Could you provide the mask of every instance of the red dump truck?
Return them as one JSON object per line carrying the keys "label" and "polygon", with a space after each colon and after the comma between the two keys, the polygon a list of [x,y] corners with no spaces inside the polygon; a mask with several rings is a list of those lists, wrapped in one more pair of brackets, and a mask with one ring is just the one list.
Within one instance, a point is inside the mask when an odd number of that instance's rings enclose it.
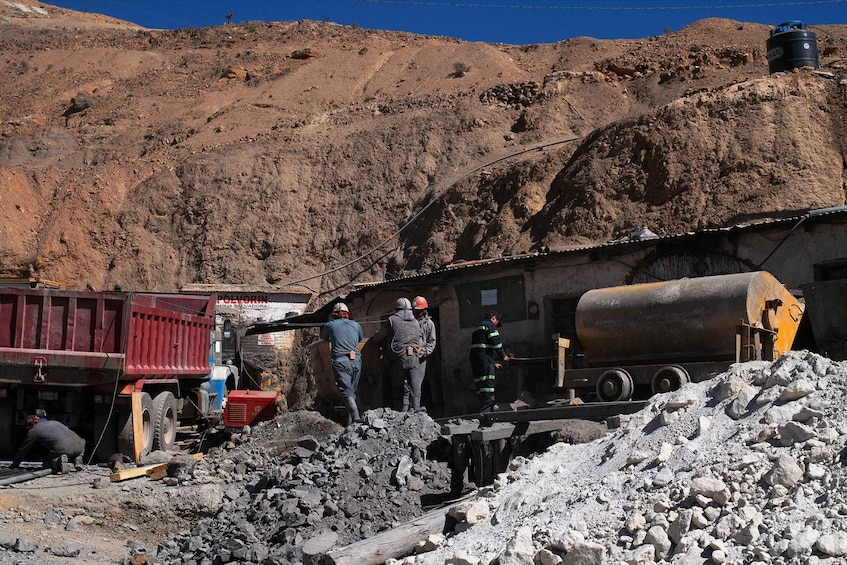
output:
{"label": "red dump truck", "polygon": [[178,426],[198,422],[206,424],[219,422],[227,389],[237,387],[237,371],[230,365],[215,365],[215,296],[121,292],[101,292],[0,288],[0,455],[11,456],[24,435],[25,417],[45,409],[48,418],[59,419],[87,439],[86,459],[93,453],[102,461],[118,451],[137,459],[152,449],[173,449]]}

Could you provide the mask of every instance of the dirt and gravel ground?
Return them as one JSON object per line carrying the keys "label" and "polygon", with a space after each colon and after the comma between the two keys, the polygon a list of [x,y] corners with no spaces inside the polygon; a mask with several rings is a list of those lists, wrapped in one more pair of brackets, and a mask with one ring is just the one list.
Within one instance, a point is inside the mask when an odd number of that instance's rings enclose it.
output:
{"label": "dirt and gravel ground", "polygon": [[[654,397],[645,409],[624,419],[622,428],[598,434],[592,426],[578,425],[543,453],[516,457],[505,474],[449,511],[456,528],[421,545],[422,553],[399,560],[411,564],[515,565],[529,563],[621,563],[647,565],[658,562],[709,565],[726,563],[837,564],[847,557],[846,503],[842,492],[847,425],[841,405],[847,386],[847,366],[801,350],[774,362],[742,362],[714,379]],[[227,439],[184,474],[159,481],[135,479],[94,489],[108,471],[96,468],[60,477],[50,476],[0,491],[0,563],[136,562],[197,564],[207,562],[302,563],[307,542],[318,538],[339,547],[400,524],[420,514],[449,487],[449,470],[439,456],[438,426],[425,414],[404,414],[382,409],[368,412],[365,422],[343,429],[311,412],[292,412]]]}
{"label": "dirt and gravel ground", "polygon": [[[184,478],[174,485],[174,480],[150,480],[146,476],[117,482],[108,482],[113,469],[93,465],[66,475],[49,475],[0,489],[0,563],[116,563],[131,554],[155,553],[157,545],[176,532],[190,528],[199,520],[216,514],[224,501],[224,491],[232,485],[241,485],[246,474],[273,461],[288,459],[297,447],[297,439],[308,435],[320,441],[341,433],[342,427],[312,411],[282,413],[275,421],[257,427],[252,438],[222,432],[210,438],[204,459],[197,463],[192,478]],[[249,457],[249,471],[242,460],[231,464],[233,456],[245,449],[236,447],[248,441],[261,446],[267,461]],[[0,468],[0,478],[12,475],[12,471]]]}
{"label": "dirt and gravel ground", "polygon": [[[365,422],[345,429],[311,411],[287,412],[244,433],[218,434],[202,460],[192,463],[191,472],[154,481],[144,477],[109,483],[110,468],[93,466],[65,475],[49,475],[0,489],[0,563],[113,563],[125,560],[137,563],[193,563],[216,557],[238,562],[298,563],[303,561],[302,546],[310,538],[332,532],[339,547],[400,524],[454,497],[450,495],[449,444],[439,437],[439,427],[425,414],[404,414],[378,408],[365,414]],[[573,421],[547,438],[527,443],[520,451],[527,456],[558,441],[585,442],[606,434],[605,426],[592,422]]]}
{"label": "dirt and gravel ground", "polygon": [[[187,527],[191,520],[187,507],[199,497],[192,487],[175,487],[171,489],[143,478],[96,489],[91,485],[109,476],[111,471],[105,468],[89,467],[83,471],[65,475],[50,475],[0,489],[0,522],[3,532],[0,536],[0,563],[118,563],[129,551],[128,543],[141,547],[153,547],[173,530]],[[178,513],[172,504],[181,504]]]}

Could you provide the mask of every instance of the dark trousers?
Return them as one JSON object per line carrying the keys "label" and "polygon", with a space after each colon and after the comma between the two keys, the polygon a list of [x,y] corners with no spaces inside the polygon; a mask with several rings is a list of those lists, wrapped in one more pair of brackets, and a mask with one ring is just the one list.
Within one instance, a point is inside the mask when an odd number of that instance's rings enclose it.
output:
{"label": "dark trousers", "polygon": [[421,406],[421,392],[426,370],[426,361],[421,361],[409,371],[409,375],[404,384],[404,394],[402,406],[404,412],[410,410],[418,410]]}
{"label": "dark trousers", "polygon": [[404,363],[402,357],[391,361],[389,367],[389,374],[391,383],[392,405],[393,410],[404,411],[408,409],[408,405],[404,407],[404,403],[408,403],[407,388],[411,385],[407,384],[411,381],[411,374],[414,368],[409,368],[409,363]]}
{"label": "dark trousers", "polygon": [[479,410],[481,413],[488,412],[492,411],[496,403],[495,397],[495,393],[477,393],[478,398],[480,406]]}
{"label": "dark trousers", "polygon": [[491,411],[495,404],[495,390],[496,386],[495,363],[494,359],[488,356],[476,355],[472,355],[470,359],[475,388],[480,405],[480,412],[484,412]]}
{"label": "dark trousers", "polygon": [[342,397],[349,397],[356,398],[356,393],[360,377],[361,369],[361,359],[352,360],[347,357],[338,357],[333,360],[333,372],[336,385]]}

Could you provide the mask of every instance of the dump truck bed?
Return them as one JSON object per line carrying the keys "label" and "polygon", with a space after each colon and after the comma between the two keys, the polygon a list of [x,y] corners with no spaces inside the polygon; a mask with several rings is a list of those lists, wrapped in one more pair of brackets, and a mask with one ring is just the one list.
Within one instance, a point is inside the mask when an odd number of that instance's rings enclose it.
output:
{"label": "dump truck bed", "polygon": [[97,292],[0,288],[0,383],[88,386],[123,380],[178,378],[182,376],[201,376],[209,373],[210,336],[214,325],[215,296],[111,292]]}

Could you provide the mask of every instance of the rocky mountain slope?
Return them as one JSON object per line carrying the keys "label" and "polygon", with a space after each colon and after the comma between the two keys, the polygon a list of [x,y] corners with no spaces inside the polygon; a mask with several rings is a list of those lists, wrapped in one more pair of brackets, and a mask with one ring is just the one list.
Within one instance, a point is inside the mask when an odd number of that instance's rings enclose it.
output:
{"label": "rocky mountain slope", "polygon": [[273,285],[300,284],[331,297],[345,292],[349,284],[433,268],[447,262],[619,237],[643,225],[665,234],[845,203],[845,62],[847,27],[816,27],[822,70],[769,74],[764,50],[769,26],[716,19],[700,21],[677,32],[641,40],[604,41],[583,37],[552,44],[517,46],[463,42],[448,38],[375,31],[307,21],[249,24],[161,31],[27,1],[0,4],[0,64],[7,80],[0,96],[0,236],[5,242],[0,275],[34,274],[76,287],[175,290],[187,283]]}

